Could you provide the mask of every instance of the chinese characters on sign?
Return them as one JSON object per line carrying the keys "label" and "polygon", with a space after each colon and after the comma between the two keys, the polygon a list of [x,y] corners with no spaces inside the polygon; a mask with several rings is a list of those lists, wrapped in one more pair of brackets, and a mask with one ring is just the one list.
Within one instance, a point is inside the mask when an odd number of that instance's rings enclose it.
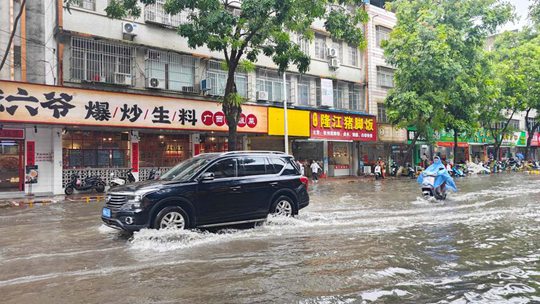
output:
{"label": "chinese characters on sign", "polygon": [[[220,103],[134,94],[123,94],[73,88],[0,81],[0,121],[25,122],[57,124],[102,126],[111,127],[128,127],[212,131],[227,131],[226,117],[222,111]],[[238,132],[267,133],[267,109],[264,107],[244,105],[238,126]]]}
{"label": "chinese characters on sign", "polygon": [[349,114],[322,112],[311,112],[311,138],[321,139],[338,140],[372,141],[376,141],[376,122],[374,117]]}

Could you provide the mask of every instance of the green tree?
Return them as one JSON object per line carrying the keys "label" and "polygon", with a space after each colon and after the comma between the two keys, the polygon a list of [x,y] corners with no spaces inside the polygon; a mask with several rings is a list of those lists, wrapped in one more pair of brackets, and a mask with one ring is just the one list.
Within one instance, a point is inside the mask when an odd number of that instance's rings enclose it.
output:
{"label": "green tree", "polygon": [[483,48],[486,37],[495,31],[497,27],[511,19],[512,11],[510,4],[494,0],[421,0],[415,1],[397,0],[390,4],[390,8],[395,10],[398,21],[384,47],[387,62],[395,67],[395,86],[389,93],[386,103],[388,116],[392,123],[402,126],[413,126],[418,130],[417,137],[413,139],[408,151],[409,157],[419,135],[427,135],[428,129],[439,130],[443,129],[454,130],[455,148],[459,134],[471,130],[471,126],[476,120],[476,107],[479,101],[486,98],[490,93],[489,79],[484,78],[486,71],[489,66],[484,56]]}
{"label": "green tree", "polygon": [[[255,63],[261,54],[270,57],[277,66],[281,73],[293,64],[302,74],[308,70],[310,63],[310,56],[304,53],[296,43],[292,42],[291,33],[296,33],[310,40],[315,36],[311,25],[318,19],[325,20],[324,27],[331,37],[361,47],[366,44],[362,31],[357,27],[368,20],[367,14],[363,8],[361,0],[187,0],[167,0],[164,7],[167,13],[174,14],[187,11],[189,15],[188,22],[179,26],[177,34],[186,39],[191,48],[205,46],[211,50],[222,54],[226,62],[227,78],[222,105],[229,129],[229,150],[235,150],[237,146],[237,126],[241,113],[244,100],[237,92],[234,77],[235,73],[241,64],[247,62]],[[110,18],[138,17],[141,13],[141,6],[155,3],[155,0],[110,0],[106,12]],[[68,5],[80,0],[65,0]]]}
{"label": "green tree", "polygon": [[530,6],[530,12],[529,14],[533,22],[538,26],[540,26],[540,0],[532,0],[532,4]]}

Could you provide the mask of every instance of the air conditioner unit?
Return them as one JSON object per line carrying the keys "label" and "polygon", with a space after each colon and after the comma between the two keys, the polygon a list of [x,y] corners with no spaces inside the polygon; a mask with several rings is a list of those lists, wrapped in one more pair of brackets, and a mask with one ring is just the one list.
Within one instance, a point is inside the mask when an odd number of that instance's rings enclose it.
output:
{"label": "air conditioner unit", "polygon": [[268,92],[264,91],[257,91],[256,96],[257,101],[268,101],[269,97],[268,96]]}
{"label": "air conditioner unit", "polygon": [[123,85],[127,85],[131,86],[132,84],[132,77],[130,74],[120,73],[115,73],[115,83],[118,84]]}
{"label": "air conditioner unit", "polygon": [[204,79],[200,81],[200,91],[204,93],[205,93],[210,90],[209,84],[207,79]]}
{"label": "air conditioner unit", "polygon": [[329,66],[334,69],[335,69],[339,68],[341,63],[340,63],[339,59],[335,58],[332,58],[329,63]]}
{"label": "air conditioner unit", "polygon": [[338,53],[337,49],[335,48],[328,48],[327,51],[327,56],[331,58],[337,57]]}
{"label": "air conditioner unit", "polygon": [[123,34],[128,36],[132,36],[132,37],[137,35],[137,24],[129,22],[123,22],[122,25],[122,30]]}
{"label": "air conditioner unit", "polygon": [[161,89],[165,89],[165,82],[163,81],[161,81],[157,78],[147,78],[146,88]]}

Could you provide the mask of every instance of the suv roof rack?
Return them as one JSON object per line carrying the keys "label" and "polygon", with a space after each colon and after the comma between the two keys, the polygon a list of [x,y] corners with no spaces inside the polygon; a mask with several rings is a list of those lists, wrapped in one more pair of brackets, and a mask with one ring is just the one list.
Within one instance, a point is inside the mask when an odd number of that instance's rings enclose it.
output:
{"label": "suv roof rack", "polygon": [[222,153],[221,155],[225,155],[244,154],[278,154],[283,155],[286,153],[279,151],[263,151],[253,150],[247,151],[247,150],[245,151],[231,151]]}

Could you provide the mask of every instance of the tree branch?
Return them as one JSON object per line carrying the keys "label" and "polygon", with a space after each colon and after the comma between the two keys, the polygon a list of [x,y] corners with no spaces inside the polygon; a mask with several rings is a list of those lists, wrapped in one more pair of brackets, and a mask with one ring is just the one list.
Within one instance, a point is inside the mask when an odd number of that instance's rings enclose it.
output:
{"label": "tree branch", "polygon": [[12,44],[14,39],[15,34],[17,29],[18,23],[22,15],[25,6],[26,0],[23,0],[21,4],[19,12],[14,21],[13,27],[7,46],[1,63],[0,64],[0,71],[1,71],[6,61]]}

